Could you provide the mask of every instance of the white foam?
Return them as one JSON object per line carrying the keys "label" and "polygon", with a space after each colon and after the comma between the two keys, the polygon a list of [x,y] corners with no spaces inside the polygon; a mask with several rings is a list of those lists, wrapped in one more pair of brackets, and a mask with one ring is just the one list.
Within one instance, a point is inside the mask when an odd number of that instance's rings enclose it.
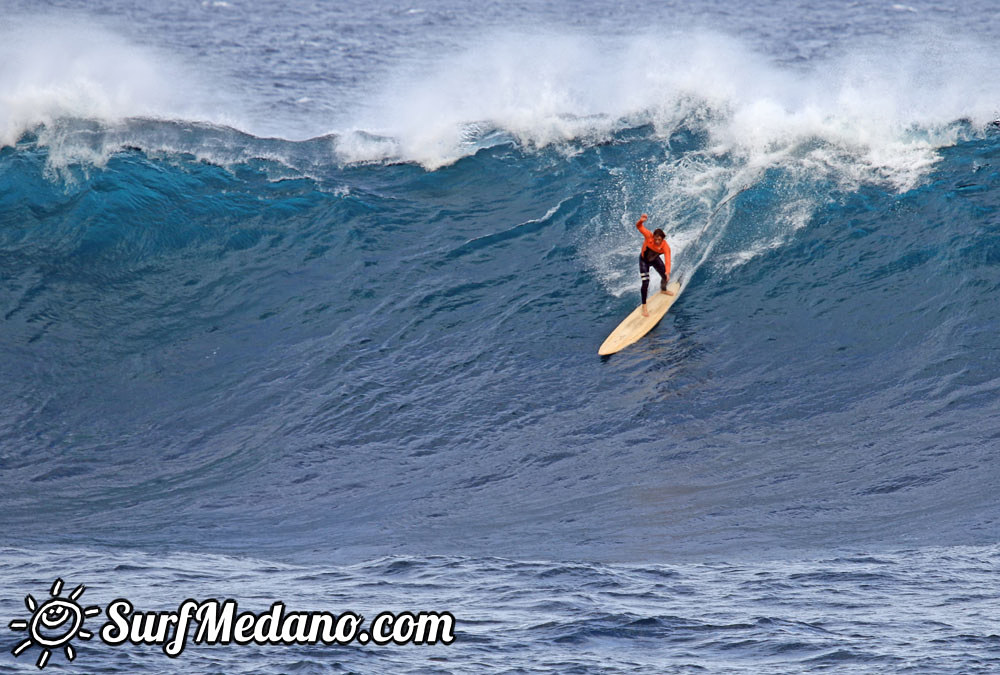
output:
{"label": "white foam", "polygon": [[[996,77],[997,46],[929,30],[908,40],[843,46],[841,56],[810,65],[810,71],[779,66],[734,37],[706,31],[649,30],[643,35],[603,36],[541,30],[481,34],[463,49],[425,57],[364,88],[363,105],[332,131],[339,135],[337,155],[344,162],[411,160],[433,170],[481,148],[470,140],[470,129],[497,129],[527,147],[546,147],[580,140],[601,141],[621,127],[651,121],[667,136],[681,121],[701,116],[715,153],[739,153],[748,165],[766,166],[801,151],[804,143],[821,140],[802,161],[835,170],[843,180],[889,179],[905,190],[934,162],[934,149],[955,141],[954,120],[966,119],[977,125],[996,119],[1000,110],[1000,78]],[[12,144],[24,131],[67,117],[117,122],[130,117],[178,118],[232,125],[248,131],[242,109],[262,102],[240,104],[221,83],[204,81],[205,69],[183,62],[178,55],[135,44],[84,18],[10,17],[0,29],[0,144]],[[276,120],[274,126],[300,127],[302,120]],[[324,103],[322,91],[298,100]]]}
{"label": "white foam", "polygon": [[[527,147],[543,147],[573,139],[603,137],[622,125],[652,118],[666,129],[699,108],[709,119],[708,131],[719,152],[742,152],[749,161],[768,162],[806,141],[820,138],[884,173],[899,172],[899,185],[913,184],[909,168],[932,156],[934,148],[954,142],[956,134],[949,124],[963,118],[982,125],[997,116],[1000,81],[994,77],[997,47],[929,34],[891,43],[844,48],[841,56],[815,65],[807,72],[780,67],[732,37],[708,32],[656,34],[625,38],[535,32],[531,34],[494,34],[457,53],[443,55],[438,61],[403,70],[385,82],[368,107],[357,112],[351,128],[395,139],[398,158],[436,168],[467,154],[463,130],[471,122],[502,128]],[[364,158],[364,144],[351,146],[350,159]],[[381,159],[385,145],[375,144],[371,159]]]}
{"label": "white foam", "polygon": [[158,50],[129,42],[110,31],[83,18],[68,19],[45,16],[10,18],[0,30],[0,144],[11,145],[26,131],[64,119],[88,119],[114,124],[130,117],[173,118],[231,123],[233,119],[231,104],[214,101],[213,89],[177,58]]}

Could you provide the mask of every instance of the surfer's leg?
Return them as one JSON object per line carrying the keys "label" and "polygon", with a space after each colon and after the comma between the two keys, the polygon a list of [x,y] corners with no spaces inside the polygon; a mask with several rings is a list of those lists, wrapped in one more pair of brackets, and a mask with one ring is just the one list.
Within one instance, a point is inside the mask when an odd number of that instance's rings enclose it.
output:
{"label": "surfer's leg", "polygon": [[667,279],[665,267],[663,260],[657,256],[652,263],[653,266],[661,277],[661,285],[660,283],[661,292],[665,292],[667,287]]}
{"label": "surfer's leg", "polygon": [[641,255],[639,261],[641,284],[641,294],[642,304],[645,305],[647,301],[647,297],[649,284],[649,265]]}
{"label": "surfer's leg", "polygon": [[[667,276],[664,262],[658,257],[652,261],[652,264],[660,275],[661,279],[661,285],[660,283],[661,292],[671,296],[675,293],[667,290],[668,282],[668,278]],[[648,271],[646,284],[648,285]]]}

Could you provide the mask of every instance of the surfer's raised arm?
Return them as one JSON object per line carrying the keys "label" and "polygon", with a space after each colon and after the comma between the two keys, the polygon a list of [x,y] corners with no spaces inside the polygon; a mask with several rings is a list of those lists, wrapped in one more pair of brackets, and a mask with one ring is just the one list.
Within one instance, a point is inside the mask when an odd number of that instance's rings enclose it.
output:
{"label": "surfer's raised arm", "polygon": [[643,213],[636,224],[636,228],[645,236],[649,234],[648,230],[644,226],[644,224],[648,218],[647,214]]}

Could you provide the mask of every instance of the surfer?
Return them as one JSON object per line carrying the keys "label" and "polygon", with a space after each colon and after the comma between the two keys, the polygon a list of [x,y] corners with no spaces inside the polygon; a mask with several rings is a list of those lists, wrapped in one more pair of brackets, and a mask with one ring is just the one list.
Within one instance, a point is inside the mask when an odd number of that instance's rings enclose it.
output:
{"label": "surfer", "polygon": [[[644,225],[649,216],[644,213],[635,225],[644,238],[639,264],[642,283],[641,288],[642,314],[645,318],[649,316],[646,305],[649,282],[649,270],[652,265],[661,277],[661,292],[673,296],[673,292],[666,290],[671,267],[671,250],[666,241],[664,231],[658,228],[651,233]],[[660,255],[664,256],[665,261],[660,259]]]}

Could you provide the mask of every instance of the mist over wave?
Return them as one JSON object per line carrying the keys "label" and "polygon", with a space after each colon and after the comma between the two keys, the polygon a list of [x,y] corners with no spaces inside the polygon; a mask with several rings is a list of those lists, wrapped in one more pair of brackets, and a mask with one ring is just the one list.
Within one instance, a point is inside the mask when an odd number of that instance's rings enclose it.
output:
{"label": "mist over wave", "polygon": [[302,101],[317,99],[338,113],[323,115],[302,111],[286,132],[249,110],[261,107],[261,90],[232,79],[196,67],[191,56],[121,36],[122,26],[104,25],[87,18],[70,20],[42,15],[15,15],[1,30],[0,143],[11,146],[24,132],[75,119],[116,126],[135,118],[206,123],[234,127],[252,135],[300,139],[307,125],[312,136],[335,136],[334,162],[413,161],[433,170],[490,144],[511,140],[525,147],[607,141],[615,131],[651,122],[666,140],[678,126],[702,121],[711,151],[742,153],[749,165],[766,166],[811,142],[826,145],[810,159],[818,166],[837,161],[837,152],[863,158],[854,177],[878,174],[905,190],[934,158],[933,150],[959,139],[958,121],[976,130],[998,117],[997,48],[991,43],[921,24],[902,36],[846,39],[807,61],[780,61],[749,39],[696,27],[682,30],[647,27],[632,33],[537,28],[518,31],[491,29],[475,36],[460,36],[442,53],[405,58],[379,69],[362,70],[346,85],[347,74],[330,71]]}
{"label": "mist over wave", "polygon": [[977,128],[997,118],[999,87],[985,75],[996,70],[995,48],[968,40],[958,47],[944,37],[923,36],[904,49],[887,43],[845,46],[843,53],[796,68],[777,64],[732,36],[702,32],[617,37],[543,33],[494,35],[433,65],[428,75],[415,68],[396,77],[373,102],[356,126],[397,139],[394,145],[341,142],[342,155],[355,160],[394,158],[417,161],[433,169],[468,152],[470,131],[495,128],[508,133],[525,146],[540,146],[580,139],[605,140],[610,132],[643,121],[652,122],[667,135],[679,124],[697,116],[704,121],[715,151],[741,151],[760,164],[805,142],[821,140],[865,157],[871,168],[899,174],[900,185],[908,185],[914,160],[927,159],[930,149],[955,142],[954,122],[962,120]]}
{"label": "mist over wave", "polygon": [[135,117],[210,121],[219,124],[229,124],[239,117],[235,97],[225,101],[191,64],[161,48],[151,47],[123,37],[113,30],[86,18],[69,19],[52,16],[13,16],[0,29],[0,134],[0,145],[12,145],[26,132],[41,126],[57,129],[65,121],[84,120],[114,125]]}

